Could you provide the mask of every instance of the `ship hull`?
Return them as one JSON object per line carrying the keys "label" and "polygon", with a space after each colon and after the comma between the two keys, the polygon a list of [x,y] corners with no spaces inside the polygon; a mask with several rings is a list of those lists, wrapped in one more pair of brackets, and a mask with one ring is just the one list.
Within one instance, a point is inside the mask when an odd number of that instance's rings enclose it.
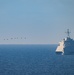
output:
{"label": "ship hull", "polygon": [[62,55],[62,52],[56,52],[56,54],[61,55]]}
{"label": "ship hull", "polygon": [[65,47],[64,50],[64,55],[74,55],[74,46],[67,46],[69,47]]}

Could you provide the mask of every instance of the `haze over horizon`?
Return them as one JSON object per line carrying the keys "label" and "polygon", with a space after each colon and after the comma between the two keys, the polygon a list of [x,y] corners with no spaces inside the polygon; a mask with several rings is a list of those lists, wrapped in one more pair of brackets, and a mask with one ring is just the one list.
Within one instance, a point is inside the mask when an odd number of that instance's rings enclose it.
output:
{"label": "haze over horizon", "polygon": [[[70,29],[71,33],[71,37],[74,38],[74,1],[72,0],[0,0],[0,44],[57,44],[62,39],[66,37],[66,34],[65,33],[67,29]],[[2,39],[7,39],[14,38],[17,37],[20,39],[16,40],[4,40]],[[25,37],[27,38],[23,40],[23,38],[21,41],[20,37]]]}

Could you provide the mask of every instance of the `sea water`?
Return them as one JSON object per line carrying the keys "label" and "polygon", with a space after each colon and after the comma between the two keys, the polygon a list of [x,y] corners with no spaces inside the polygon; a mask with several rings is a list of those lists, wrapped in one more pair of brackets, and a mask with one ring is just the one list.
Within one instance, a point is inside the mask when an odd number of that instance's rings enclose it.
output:
{"label": "sea water", "polygon": [[0,75],[74,75],[74,55],[56,55],[55,51],[57,46],[58,45],[0,45]]}

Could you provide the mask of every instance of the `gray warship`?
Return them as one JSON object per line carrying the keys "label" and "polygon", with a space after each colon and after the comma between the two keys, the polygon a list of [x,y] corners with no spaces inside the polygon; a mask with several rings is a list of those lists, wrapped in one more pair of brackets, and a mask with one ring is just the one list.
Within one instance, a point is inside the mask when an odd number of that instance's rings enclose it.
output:
{"label": "gray warship", "polygon": [[57,46],[56,52],[57,54],[66,55],[74,55],[74,41],[71,37],[70,39],[70,33],[71,33],[68,28],[67,30],[66,34],[67,32],[67,37],[60,42],[59,43],[58,48]]}

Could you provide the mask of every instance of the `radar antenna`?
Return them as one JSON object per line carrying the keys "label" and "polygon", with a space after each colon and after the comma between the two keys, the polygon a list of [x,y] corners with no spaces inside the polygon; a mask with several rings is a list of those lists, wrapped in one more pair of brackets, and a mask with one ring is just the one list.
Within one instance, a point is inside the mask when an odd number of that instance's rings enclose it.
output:
{"label": "radar antenna", "polygon": [[69,30],[68,28],[66,33],[68,37],[70,37],[70,33],[71,33]]}

